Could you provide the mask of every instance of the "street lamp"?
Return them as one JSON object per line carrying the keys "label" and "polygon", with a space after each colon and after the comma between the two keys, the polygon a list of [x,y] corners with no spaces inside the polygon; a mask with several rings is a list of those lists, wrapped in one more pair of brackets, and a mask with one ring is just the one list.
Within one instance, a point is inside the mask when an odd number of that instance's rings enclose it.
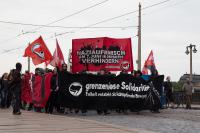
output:
{"label": "street lamp", "polygon": [[192,81],[192,52],[195,53],[197,52],[196,45],[189,44],[191,45],[187,46],[186,47],[186,52],[185,52],[187,55],[190,54],[190,81]]}

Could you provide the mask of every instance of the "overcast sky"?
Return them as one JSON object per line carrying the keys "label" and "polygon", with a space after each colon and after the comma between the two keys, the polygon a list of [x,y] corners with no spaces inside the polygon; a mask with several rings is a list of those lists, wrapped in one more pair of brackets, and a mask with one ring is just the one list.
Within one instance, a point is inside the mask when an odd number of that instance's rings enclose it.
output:
{"label": "overcast sky", "polygon": [[[179,80],[180,76],[187,72],[189,74],[189,56],[185,54],[186,46],[191,43],[197,45],[198,52],[193,55],[193,72],[196,74],[200,74],[199,65],[200,67],[200,46],[199,48],[200,40],[200,7],[200,0],[170,0],[170,1],[154,7],[146,9],[142,11],[142,67],[151,49],[152,51],[153,49],[156,66],[160,74],[169,75],[175,81]],[[51,52],[53,53],[55,46],[55,34],[67,33],[61,36],[57,36],[57,38],[66,60],[68,57],[68,52],[71,47],[71,40],[77,38],[88,38],[109,36],[107,37],[121,38],[132,37],[132,42],[134,67],[137,68],[136,60],[137,58],[137,36],[137,28],[101,29],[76,29],[54,28],[45,28],[35,29],[39,27],[16,25],[0,23],[0,58],[1,62],[0,69],[0,75],[6,72],[13,68],[16,62],[21,62],[23,65],[23,71],[27,70],[27,58],[22,57],[25,48],[28,43],[33,41],[41,35],[44,39]],[[44,25],[69,15],[88,7],[106,0],[0,0],[0,21],[6,21]],[[102,4],[73,16],[67,18],[51,25],[74,27],[82,27],[97,23],[97,22],[137,10],[139,2],[145,7],[164,1],[165,0],[108,0]],[[138,26],[138,12],[107,22],[95,25],[97,27],[110,27],[117,26],[115,27]],[[29,31],[29,33],[22,35],[22,31],[25,32]],[[33,71],[35,67],[31,64],[31,70]],[[4,52],[7,50],[11,50],[10,52]],[[44,65],[40,65],[40,67],[44,67]],[[11,49],[20,48],[16,50]]]}

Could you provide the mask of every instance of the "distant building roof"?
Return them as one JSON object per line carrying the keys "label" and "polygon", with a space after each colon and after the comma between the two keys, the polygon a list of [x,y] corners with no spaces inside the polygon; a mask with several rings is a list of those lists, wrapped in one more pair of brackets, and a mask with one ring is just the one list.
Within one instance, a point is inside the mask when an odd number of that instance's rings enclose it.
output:
{"label": "distant building roof", "polygon": [[[195,75],[197,74],[194,75],[193,73],[192,78],[192,82],[195,83],[200,83],[200,75]],[[181,77],[179,81],[181,82],[185,82],[188,77],[189,79],[190,75],[191,74],[185,74],[182,76]]]}

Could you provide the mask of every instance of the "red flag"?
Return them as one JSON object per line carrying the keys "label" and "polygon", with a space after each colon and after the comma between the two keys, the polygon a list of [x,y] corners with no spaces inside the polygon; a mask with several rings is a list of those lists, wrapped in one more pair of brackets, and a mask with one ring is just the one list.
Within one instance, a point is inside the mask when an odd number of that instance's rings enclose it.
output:
{"label": "red flag", "polygon": [[53,55],[53,58],[50,64],[55,67],[56,67],[56,65],[61,69],[63,63],[66,63],[64,61],[64,57],[59,45],[57,39],[56,40],[56,48]]}
{"label": "red flag", "polygon": [[153,55],[153,52],[152,49],[146,61],[145,62],[144,66],[142,70],[143,75],[144,74],[148,74],[148,70],[150,70],[152,72],[156,70],[156,68]]}
{"label": "red flag", "polygon": [[32,80],[32,101],[35,107],[41,107],[41,108],[45,107],[50,95],[51,91],[51,81],[53,74],[54,73],[47,73],[43,76],[36,75],[32,75],[34,78],[34,80]]}
{"label": "red flag", "polygon": [[48,62],[48,61],[52,60],[52,56],[44,41],[41,36],[40,37],[30,44],[25,50],[24,57],[31,57],[34,65],[36,65],[40,64],[44,62]]}
{"label": "red flag", "polygon": [[22,88],[21,93],[21,100],[27,103],[32,103],[32,99],[31,84],[30,85],[31,74],[30,73],[26,73],[24,76],[24,78],[22,80],[22,86],[21,90]]}

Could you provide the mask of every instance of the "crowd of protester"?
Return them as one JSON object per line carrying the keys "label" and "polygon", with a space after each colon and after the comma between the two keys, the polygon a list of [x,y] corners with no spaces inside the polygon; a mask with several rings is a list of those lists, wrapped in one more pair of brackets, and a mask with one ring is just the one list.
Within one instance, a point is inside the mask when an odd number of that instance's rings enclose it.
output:
{"label": "crowd of protester", "polygon": [[[31,110],[38,112],[50,113],[51,114],[55,112],[68,114],[69,113],[78,113],[80,110],[84,115],[87,111],[88,110],[83,110],[68,108],[63,107],[59,104],[60,97],[59,99],[58,73],[62,72],[64,71],[69,73],[67,70],[67,65],[65,64],[62,65],[62,68],[57,67],[52,70],[50,69],[42,70],[44,69],[37,68],[36,67],[34,76],[41,76],[45,74],[46,73],[53,73],[53,75],[51,79],[51,92],[48,100],[45,107],[43,108],[34,106],[34,104],[26,102],[21,100],[21,88],[24,80],[24,75],[29,73],[28,71],[23,74],[21,74],[22,65],[18,62],[15,69],[13,69],[8,73],[4,73],[0,79],[0,106],[2,109],[6,108],[10,108],[11,104],[13,108],[13,114],[15,115],[19,115],[21,114],[20,109]],[[164,86],[166,95],[170,101],[171,102],[173,103],[172,89],[172,84],[170,80],[170,77],[166,77],[166,82],[164,82]],[[183,86],[183,89],[187,91],[186,92],[187,108],[191,108],[191,95],[190,90],[192,86],[191,85],[188,80],[188,82]],[[114,75],[105,69],[101,69],[97,74],[98,75]],[[106,115],[110,113],[110,110],[106,109],[97,109],[97,113]],[[141,71],[137,70],[139,71],[134,71],[130,74],[132,75],[136,78],[141,77],[143,76]],[[115,112],[127,114],[127,110],[119,109]],[[151,75],[153,77],[158,76],[158,72],[154,71]],[[124,70],[123,70],[119,73],[122,74],[128,74],[128,72]],[[80,73],[87,73],[87,71],[83,71]]]}

